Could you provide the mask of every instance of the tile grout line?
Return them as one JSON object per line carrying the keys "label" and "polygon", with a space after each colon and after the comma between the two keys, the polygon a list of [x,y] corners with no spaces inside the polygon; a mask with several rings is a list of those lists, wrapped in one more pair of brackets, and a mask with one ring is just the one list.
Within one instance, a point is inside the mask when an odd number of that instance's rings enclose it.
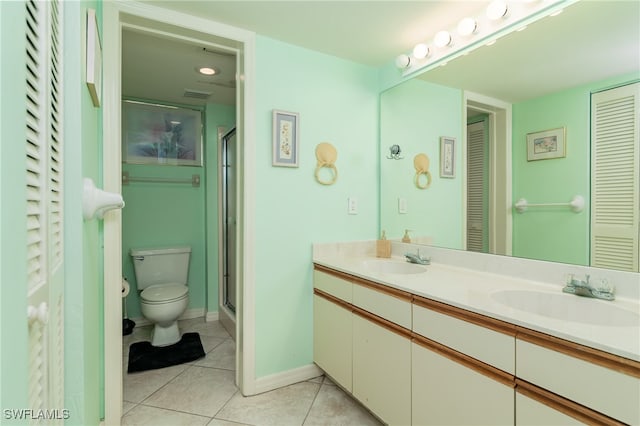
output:
{"label": "tile grout line", "polygon": [[156,409],[170,411],[177,413],[204,418],[209,419],[209,423],[210,422],[215,419],[213,418],[215,417],[211,417],[186,411],[179,410],[171,408],[154,406],[155,405],[150,405],[142,403],[140,403],[135,406],[142,406],[151,408]]}
{"label": "tile grout line", "polygon": [[311,411],[312,410],[317,398],[324,383],[325,378],[323,376],[323,379],[321,383],[320,383],[312,401],[306,414],[301,424],[301,426],[305,426],[304,425]]}

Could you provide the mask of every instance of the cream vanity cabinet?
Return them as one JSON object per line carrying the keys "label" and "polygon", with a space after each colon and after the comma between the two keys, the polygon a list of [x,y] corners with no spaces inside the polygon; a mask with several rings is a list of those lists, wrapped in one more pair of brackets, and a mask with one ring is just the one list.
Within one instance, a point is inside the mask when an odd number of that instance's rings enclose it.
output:
{"label": "cream vanity cabinet", "polygon": [[412,294],[366,281],[357,279],[353,286],[353,395],[385,422],[392,425],[411,425],[411,329]]}
{"label": "cream vanity cabinet", "polygon": [[475,319],[483,317],[453,308],[447,305],[414,295],[413,315],[412,374],[412,419],[414,425],[471,425],[475,424],[498,425],[513,425],[514,421],[515,367],[514,353],[515,343],[515,330],[511,327],[485,320],[486,326],[470,322],[465,317]]}
{"label": "cream vanity cabinet", "polygon": [[640,362],[625,358],[373,282],[316,265],[314,272],[314,360],[323,370],[385,422],[392,425],[436,425],[457,424],[526,425],[623,424],[640,425]]}
{"label": "cream vanity cabinet", "polygon": [[542,421],[545,411],[531,410],[532,400],[544,404],[554,411],[573,418],[565,422],[556,421],[557,424],[573,424],[574,419],[589,424],[625,424],[636,425],[640,424],[640,363],[601,351],[531,330],[521,328],[517,334],[516,347],[517,366],[516,379],[518,394],[516,401],[516,424],[531,424]]}
{"label": "cream vanity cabinet", "polygon": [[352,293],[352,283],[336,276],[314,270],[314,299],[313,303],[314,309],[314,362],[346,390],[352,393],[352,311],[351,307]]}
{"label": "cream vanity cabinet", "polygon": [[386,423],[394,425],[411,425],[411,294],[335,272],[316,265],[314,272],[314,360],[326,373],[376,415]]}

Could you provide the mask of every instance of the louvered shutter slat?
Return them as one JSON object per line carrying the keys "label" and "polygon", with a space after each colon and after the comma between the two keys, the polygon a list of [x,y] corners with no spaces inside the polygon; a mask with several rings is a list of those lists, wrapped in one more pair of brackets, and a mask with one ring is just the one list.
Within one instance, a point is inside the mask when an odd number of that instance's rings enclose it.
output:
{"label": "louvered shutter slat", "polygon": [[483,180],[484,172],[484,131],[482,123],[467,126],[467,237],[467,250],[476,251],[483,251],[483,244],[484,202],[484,184]]}
{"label": "louvered shutter slat", "polygon": [[639,233],[639,211],[640,137],[640,84],[636,83],[592,95],[592,197],[591,266],[638,271],[640,238]]}

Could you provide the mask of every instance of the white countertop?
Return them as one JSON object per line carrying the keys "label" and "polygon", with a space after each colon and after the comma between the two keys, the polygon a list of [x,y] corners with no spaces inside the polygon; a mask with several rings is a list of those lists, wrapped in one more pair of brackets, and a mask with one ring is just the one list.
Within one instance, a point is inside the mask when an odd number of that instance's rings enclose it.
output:
{"label": "white countertop", "polygon": [[[350,253],[343,251],[331,253],[331,249],[314,252],[313,262],[318,264],[434,300],[584,345],[640,362],[640,305],[637,300],[618,297],[613,301],[605,301],[596,299],[579,297],[561,292],[562,286],[470,269],[434,262],[430,265],[424,267],[426,272],[414,274],[396,274],[375,272],[366,266],[365,261],[377,260],[405,262],[404,257],[395,256],[390,259],[381,259],[355,252]],[[580,309],[593,310],[594,304],[613,304],[618,307],[638,314],[639,322],[625,326],[607,326],[562,320],[512,308],[492,299],[492,293],[506,290],[520,290],[542,292],[563,295],[571,299],[571,305]]]}

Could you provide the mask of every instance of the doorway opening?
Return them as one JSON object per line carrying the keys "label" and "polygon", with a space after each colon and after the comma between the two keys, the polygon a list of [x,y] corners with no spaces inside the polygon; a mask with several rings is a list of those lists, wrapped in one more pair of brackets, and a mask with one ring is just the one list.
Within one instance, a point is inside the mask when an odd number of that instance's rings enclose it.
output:
{"label": "doorway opening", "polygon": [[[237,227],[240,237],[237,249],[238,257],[237,303],[236,310],[236,383],[243,394],[252,394],[255,386],[253,359],[254,354],[253,329],[243,330],[243,315],[253,315],[251,301],[244,301],[245,282],[252,283],[253,277],[250,265],[253,258],[253,248],[243,240],[245,226],[251,226],[253,219],[250,206],[253,192],[252,158],[253,144],[253,110],[243,106],[253,104],[253,63],[255,43],[255,35],[249,32],[174,11],[147,5],[107,2],[103,8],[103,185],[105,190],[120,193],[122,188],[121,124],[122,77],[121,73],[122,35],[124,30],[141,31],[167,39],[195,41],[211,48],[234,53],[237,63],[237,78],[239,82],[236,93],[236,119],[238,147],[238,212]],[[104,398],[104,424],[119,424],[122,412],[122,300],[120,284],[122,280],[122,223],[120,213],[106,218],[104,222],[104,370],[105,381]],[[252,298],[252,289],[246,289],[247,297]],[[215,166],[208,175],[216,177]],[[245,313],[244,302],[250,309]],[[215,221],[210,226],[217,228]]]}
{"label": "doorway opening", "polygon": [[[464,153],[465,189],[464,195],[466,208],[464,214],[464,245],[473,249],[494,254],[512,255],[512,221],[511,142],[511,104],[506,102],[470,92],[464,92],[464,129],[463,133],[467,150],[472,149],[474,135],[469,135],[467,131],[468,120],[472,117],[482,117],[482,126],[470,129],[482,133],[487,145],[477,157],[481,157],[480,171],[471,169],[478,166],[477,158],[471,158],[469,151]],[[477,177],[470,178],[469,172]]]}

